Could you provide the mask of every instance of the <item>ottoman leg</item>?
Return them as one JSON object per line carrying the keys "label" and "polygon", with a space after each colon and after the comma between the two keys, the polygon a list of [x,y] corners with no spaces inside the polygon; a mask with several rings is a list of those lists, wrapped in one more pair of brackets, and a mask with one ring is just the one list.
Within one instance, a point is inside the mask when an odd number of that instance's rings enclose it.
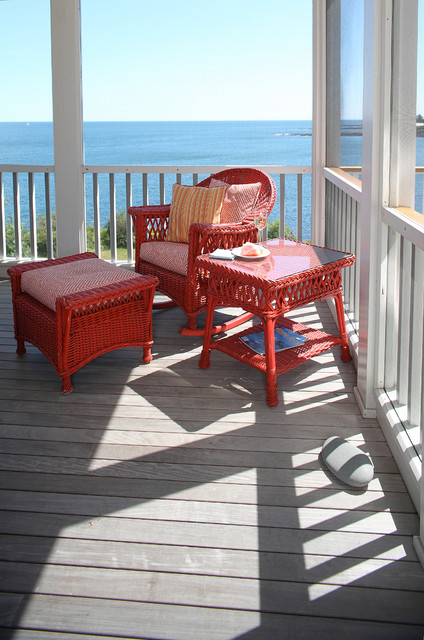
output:
{"label": "ottoman leg", "polygon": [[17,338],[17,347],[16,352],[19,356],[23,356],[26,352],[25,344],[23,339],[21,338]]}
{"label": "ottoman leg", "polygon": [[70,375],[66,375],[68,376],[63,376],[61,377],[62,381],[62,386],[61,390],[64,395],[67,394],[71,393],[73,391],[73,387],[71,383],[71,379]]}
{"label": "ottoman leg", "polygon": [[143,348],[143,362],[147,364],[148,363],[152,361],[151,347],[149,346]]}

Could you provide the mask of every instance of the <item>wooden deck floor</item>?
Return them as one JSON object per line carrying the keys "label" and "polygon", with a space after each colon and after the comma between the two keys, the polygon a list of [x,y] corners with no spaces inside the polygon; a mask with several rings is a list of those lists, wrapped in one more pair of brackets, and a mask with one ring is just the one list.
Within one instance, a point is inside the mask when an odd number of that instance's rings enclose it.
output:
{"label": "wooden deck floor", "polygon": [[[352,365],[341,363],[338,348],[279,378],[280,405],[272,410],[265,402],[264,380],[260,372],[214,351],[210,370],[198,369],[200,340],[179,336],[176,330],[183,320],[180,310],[154,312],[154,361],[148,365],[141,364],[141,349],[128,349],[102,356],[73,376],[74,392],[65,397],[60,394],[60,381],[48,361],[31,345],[22,359],[15,355],[9,282],[0,285],[0,448],[1,507],[0,534],[0,638],[19,640],[61,640],[123,638],[171,640],[423,639],[424,630],[424,572],[413,550],[412,536],[418,534],[419,521],[376,421],[361,419],[353,394],[355,375]],[[334,433],[350,439],[372,455],[376,474],[366,491],[346,489],[326,472],[317,456],[325,439]],[[293,315],[303,321],[335,330],[325,302]]]}

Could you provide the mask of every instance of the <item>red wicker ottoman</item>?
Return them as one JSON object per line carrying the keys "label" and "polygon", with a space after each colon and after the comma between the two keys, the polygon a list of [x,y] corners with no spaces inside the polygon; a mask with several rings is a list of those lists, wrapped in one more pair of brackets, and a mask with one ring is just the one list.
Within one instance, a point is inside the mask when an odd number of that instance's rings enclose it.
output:
{"label": "red wicker ottoman", "polygon": [[26,352],[24,341],[32,343],[49,359],[62,379],[62,390],[63,394],[72,392],[70,376],[84,365],[101,354],[124,347],[143,347],[143,362],[151,362],[152,330],[152,307],[154,292],[159,280],[151,276],[142,276],[100,260],[96,254],[88,252],[64,258],[14,266],[7,270],[11,280],[13,304],[15,337],[17,341],[17,354],[22,355]]}

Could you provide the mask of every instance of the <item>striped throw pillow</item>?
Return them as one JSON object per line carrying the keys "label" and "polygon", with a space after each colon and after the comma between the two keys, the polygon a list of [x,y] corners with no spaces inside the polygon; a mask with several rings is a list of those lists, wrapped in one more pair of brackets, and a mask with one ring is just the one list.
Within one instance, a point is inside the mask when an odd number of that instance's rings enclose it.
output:
{"label": "striped throw pillow", "polygon": [[226,185],[215,189],[193,186],[183,186],[178,184],[174,184],[170,209],[168,230],[166,237],[166,241],[179,242],[188,242],[189,229],[191,224],[195,222],[206,223],[218,223],[220,220],[220,215],[227,187]]}

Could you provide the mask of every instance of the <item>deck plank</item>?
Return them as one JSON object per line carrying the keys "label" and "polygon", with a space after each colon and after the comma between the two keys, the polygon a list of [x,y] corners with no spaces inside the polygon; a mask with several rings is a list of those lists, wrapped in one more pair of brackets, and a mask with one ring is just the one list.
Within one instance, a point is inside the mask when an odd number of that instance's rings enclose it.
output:
{"label": "deck plank", "polygon": [[[68,396],[60,395],[60,380],[45,357],[29,344],[25,357],[16,357],[9,284],[0,284],[0,559],[0,639],[29,640],[118,640],[124,638],[186,640],[274,640],[278,638],[422,640],[424,632],[424,573],[413,548],[412,536],[418,534],[419,520],[376,420],[363,420],[353,397],[356,375],[351,363],[342,363],[335,348],[279,378],[279,407],[272,409],[266,405],[263,374],[215,351],[209,370],[198,369],[201,340],[180,336],[175,329],[184,321],[179,309],[154,314],[154,361],[142,365],[140,349],[125,349],[98,357],[73,376],[74,392]],[[319,453],[325,438],[336,434],[347,438],[369,453],[375,466],[375,477],[365,490],[348,488],[333,478],[320,462]],[[334,322],[325,302],[294,312],[295,318],[334,332]]]}

